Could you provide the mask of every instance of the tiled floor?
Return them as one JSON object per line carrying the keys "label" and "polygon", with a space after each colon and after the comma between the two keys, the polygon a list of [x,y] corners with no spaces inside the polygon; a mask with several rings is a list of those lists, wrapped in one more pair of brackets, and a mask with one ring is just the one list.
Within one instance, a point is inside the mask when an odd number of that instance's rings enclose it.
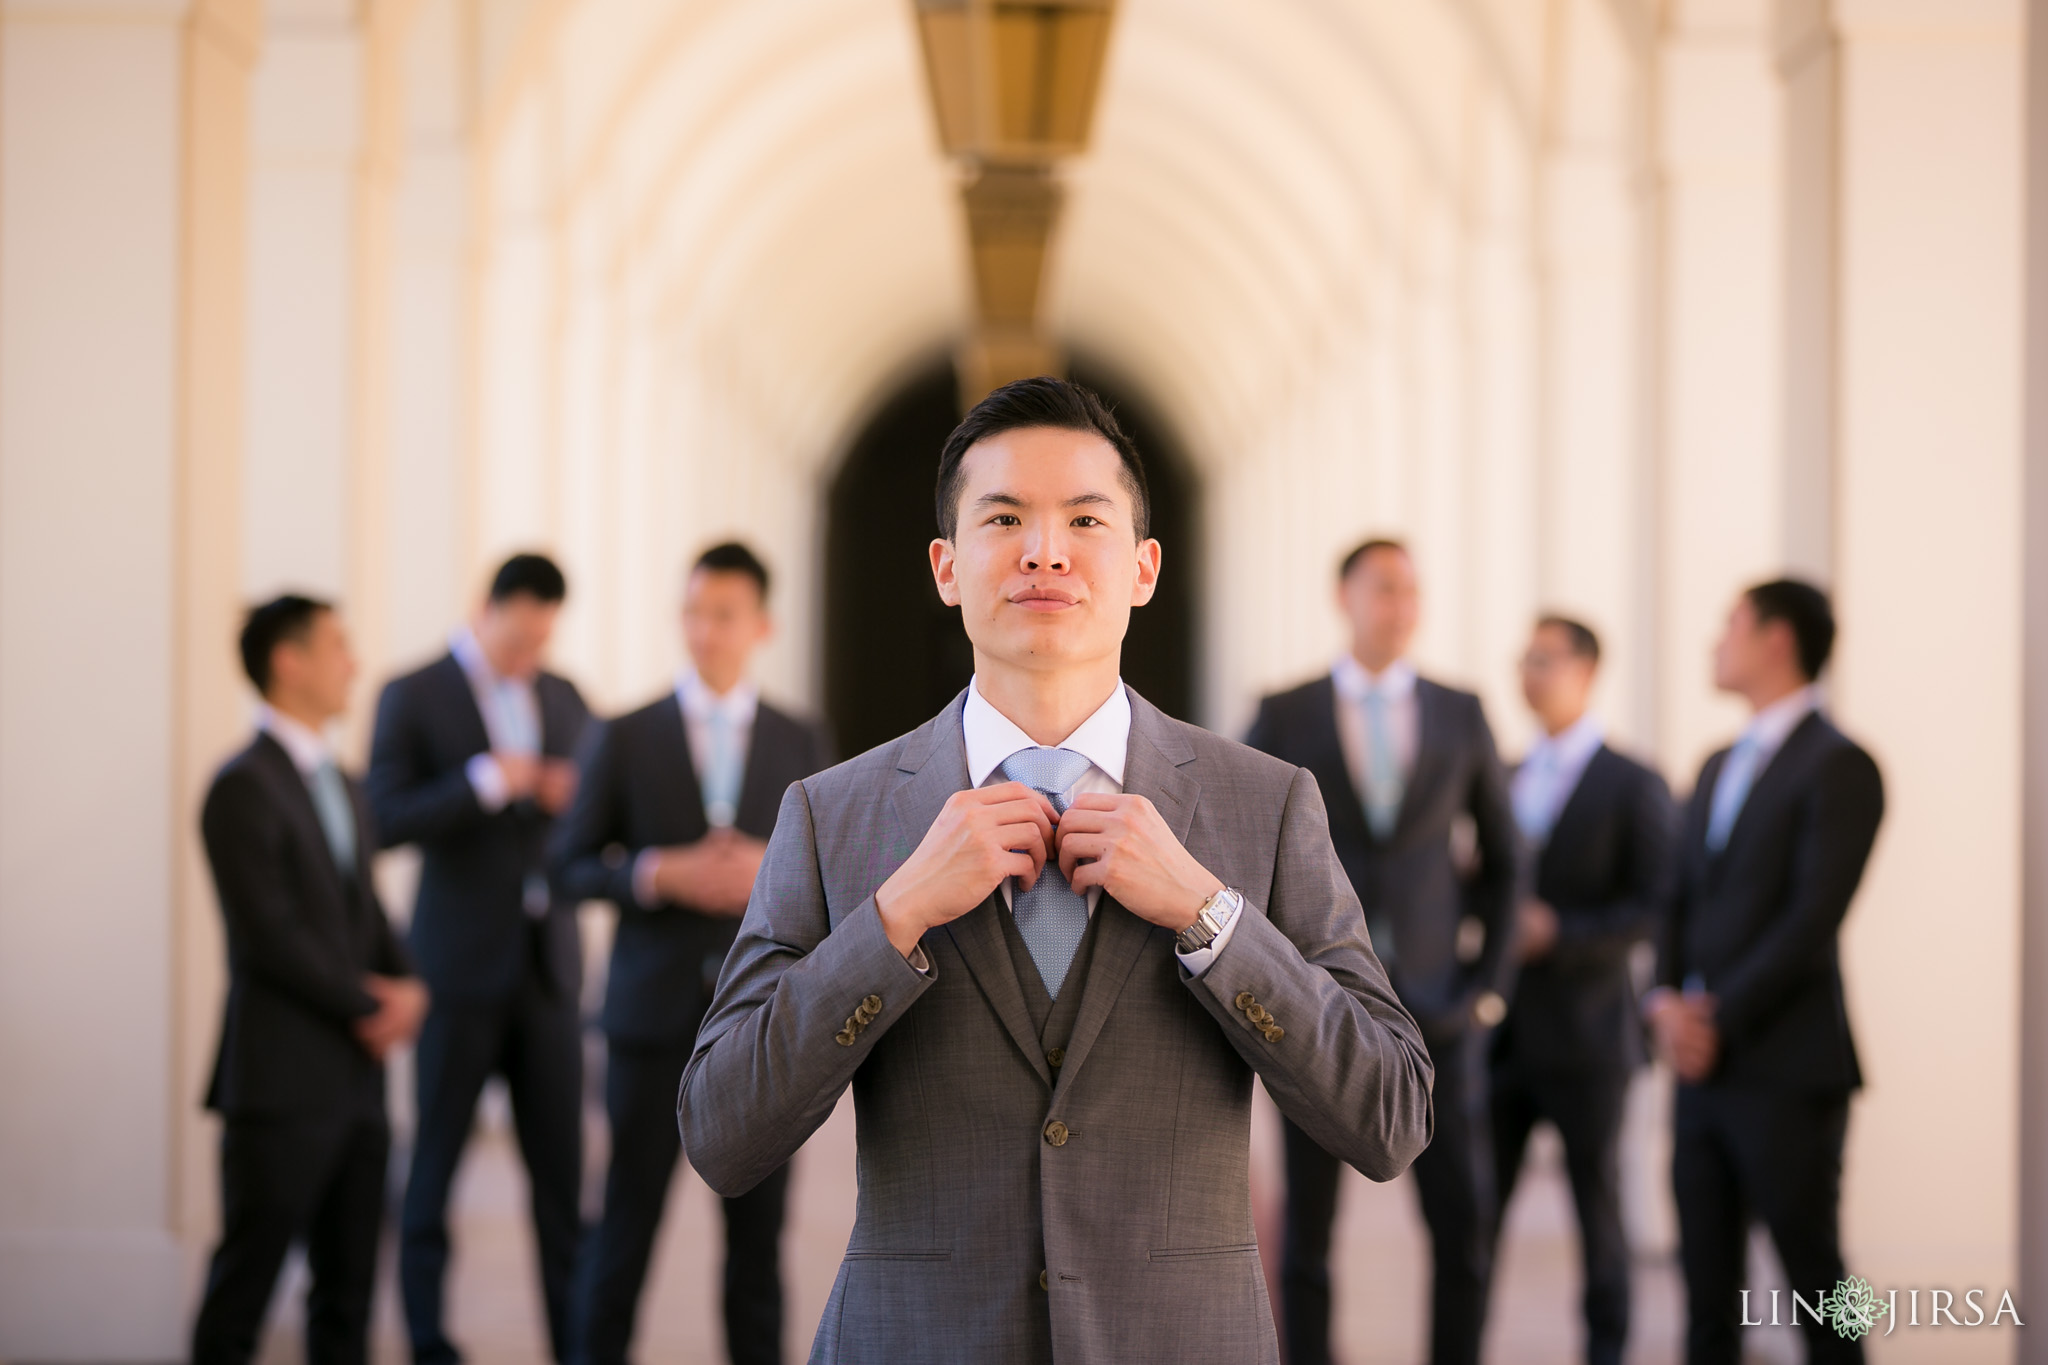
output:
{"label": "tiled floor", "polygon": [[[487,1118],[458,1183],[457,1251],[450,1294],[453,1332],[477,1365],[544,1365],[546,1359],[524,1209],[524,1181],[504,1127]],[[1336,1327],[1345,1365],[1409,1365],[1423,1358],[1427,1248],[1408,1181],[1378,1187],[1352,1173],[1344,1190],[1337,1236],[1342,1295]],[[1506,1365],[1565,1365],[1578,1359],[1576,1237],[1553,1143],[1539,1141],[1508,1222],[1488,1346],[1488,1360]],[[638,1335],[639,1365],[714,1365],[724,1359],[715,1306],[719,1223],[711,1193],[685,1173],[675,1186]],[[854,1193],[851,1101],[844,1103],[797,1159],[785,1255],[790,1288],[789,1359],[802,1360],[851,1226]],[[1666,1258],[1649,1258],[1639,1267],[1632,1361],[1645,1365],[1675,1363],[1680,1307],[1676,1275]],[[1255,1192],[1264,1243],[1274,1243],[1279,1175],[1277,1118],[1262,1097],[1254,1137]],[[377,1365],[403,1365],[406,1359],[388,1248],[377,1310]],[[297,1274],[282,1289],[263,1365],[293,1365],[302,1358],[297,1335]],[[601,1122],[593,1118],[593,1167],[601,1151]]]}

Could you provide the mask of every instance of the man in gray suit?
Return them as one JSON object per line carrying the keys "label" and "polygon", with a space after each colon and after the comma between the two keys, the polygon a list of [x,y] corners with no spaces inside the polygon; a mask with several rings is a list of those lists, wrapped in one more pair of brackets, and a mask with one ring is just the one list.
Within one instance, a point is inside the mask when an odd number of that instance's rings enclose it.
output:
{"label": "man in gray suit", "polygon": [[942,452],[932,569],[942,598],[961,609],[977,670],[967,691],[917,731],[791,787],[679,1094],[679,1119],[686,1156],[714,1189],[730,1198],[773,1173],[824,1120],[850,1082],[856,1102],[860,1193],[854,1231],[812,1349],[814,1362],[1277,1362],[1278,1351],[1257,1252],[1247,1183],[1253,1072],[1290,1120],[1373,1179],[1393,1178],[1428,1144],[1432,1121],[1429,1054],[1368,944],[1361,908],[1330,845],[1322,798],[1312,775],[1163,715],[1120,683],[1120,651],[1131,608],[1150,599],[1160,569],[1137,452],[1097,397],[1059,379],[1033,379],[999,388],[967,415]]}

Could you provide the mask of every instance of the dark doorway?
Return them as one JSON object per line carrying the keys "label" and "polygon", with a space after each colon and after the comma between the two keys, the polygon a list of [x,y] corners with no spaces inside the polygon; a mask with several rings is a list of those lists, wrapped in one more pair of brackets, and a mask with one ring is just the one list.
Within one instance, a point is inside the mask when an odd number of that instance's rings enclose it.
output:
{"label": "dark doorway", "polygon": [[[941,603],[931,579],[926,547],[936,533],[932,497],[939,452],[961,413],[954,370],[944,365],[913,380],[880,408],[855,440],[828,493],[824,566],[824,673],[826,708],[842,755],[857,754],[914,728],[938,712],[965,686],[973,671],[971,650],[955,610]],[[1167,567],[1152,603],[1134,612],[1123,652],[1122,676],[1138,692],[1172,716],[1188,718],[1192,710],[1193,495],[1184,463],[1160,422],[1099,372],[1077,364],[1073,376],[1109,401],[1144,456],[1153,502],[1153,532],[1166,548]]]}

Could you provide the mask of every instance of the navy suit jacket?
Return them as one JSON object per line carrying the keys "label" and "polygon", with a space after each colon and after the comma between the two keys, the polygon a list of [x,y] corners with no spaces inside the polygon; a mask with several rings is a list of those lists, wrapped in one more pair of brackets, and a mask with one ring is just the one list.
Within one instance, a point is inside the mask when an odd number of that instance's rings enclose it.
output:
{"label": "navy suit jacket", "polygon": [[1720,750],[1706,761],[1685,815],[1679,878],[1660,943],[1659,982],[1677,988],[1696,974],[1715,997],[1721,1054],[1708,1084],[1844,1095],[1860,1086],[1862,1078],[1844,1001],[1837,938],[1881,823],[1884,802],[1881,775],[1872,757],[1817,711],[1803,719],[1756,778],[1720,853],[1709,852],[1705,839],[1713,793],[1730,750]]}
{"label": "navy suit jacket", "polygon": [[[538,921],[525,911],[525,882],[530,875],[545,875],[546,844],[554,819],[528,798],[491,813],[480,804],[465,769],[470,759],[489,750],[489,736],[467,676],[451,654],[387,684],[379,701],[367,786],[384,847],[418,843],[423,857],[411,929],[411,944],[427,983],[440,1001],[504,999],[516,991],[528,968],[537,967],[546,988],[573,999],[581,988],[581,956],[573,902],[557,897]],[[545,757],[573,757],[589,713],[574,685],[545,671],[536,680]]]}
{"label": "navy suit jacket", "polygon": [[277,740],[261,734],[216,774],[202,807],[201,830],[225,923],[230,979],[218,1051],[206,1098],[207,1107],[231,1115],[265,1112],[383,1112],[384,1068],[360,1045],[352,1026],[378,1007],[362,985],[363,975],[410,976],[410,962],[373,892],[370,859],[375,846],[371,813],[358,785],[348,782],[357,829],[355,866],[337,868],[305,780]]}
{"label": "navy suit jacket", "polygon": [[[1387,969],[1404,1004],[1434,1040],[1456,1036],[1468,1028],[1473,1001],[1487,989],[1507,994],[1515,968],[1511,952],[1519,840],[1495,743],[1478,696],[1422,679],[1415,684],[1420,741],[1395,828],[1385,842],[1373,836],[1345,762],[1337,725],[1335,684],[1327,673],[1293,690],[1264,698],[1246,743],[1312,773],[1325,794],[1332,843],[1371,924],[1391,927],[1393,947]],[[1477,865],[1468,873],[1461,869],[1453,849],[1452,827],[1461,815],[1470,817],[1476,836]],[[1469,915],[1485,927],[1484,945],[1476,961],[1463,964],[1456,953],[1460,922]]]}
{"label": "navy suit jacket", "polygon": [[[581,756],[583,772],[576,802],[555,833],[551,862],[557,894],[566,900],[609,899],[620,911],[610,962],[603,1023],[609,1037],[619,1042],[688,1045],[704,1013],[740,920],[707,915],[680,905],[640,906],[633,895],[633,860],[646,848],[694,843],[710,832],[679,702],[672,691],[637,710],[591,729]],[[829,765],[828,745],[821,729],[763,702],[757,707],[734,824],[739,831],[766,841],[772,834],[786,788]]]}

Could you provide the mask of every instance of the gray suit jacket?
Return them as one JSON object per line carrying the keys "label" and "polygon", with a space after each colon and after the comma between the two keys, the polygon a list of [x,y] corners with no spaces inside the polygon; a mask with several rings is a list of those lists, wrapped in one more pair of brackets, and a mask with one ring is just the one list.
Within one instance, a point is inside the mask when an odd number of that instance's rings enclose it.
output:
{"label": "gray suit jacket", "polygon": [[1329,1150],[1380,1181],[1400,1174],[1430,1140],[1432,1068],[1416,1025],[1399,1003],[1367,941],[1360,905],[1330,845],[1322,799],[1312,775],[1167,716],[1135,695],[1124,790],[1150,798],[1187,849],[1249,902],[1229,944],[1199,980],[1186,977],[1169,935],[1103,896],[1072,1029],[1057,1068],[1036,1032],[1002,928],[1000,895],[922,939],[931,973],[915,971],[886,939],[873,893],[916,847],[948,797],[967,786],[961,697],[911,734],[791,787],[678,1097],[682,1140],[690,1162],[721,1195],[742,1193],[780,1166],[826,1118],[851,1082],[857,1111],[859,1193],[855,1228],[812,1349],[819,1362],[1273,1362],[1279,1359],[1253,1229],[1247,1176],[1253,1071],[1284,1113]]}

